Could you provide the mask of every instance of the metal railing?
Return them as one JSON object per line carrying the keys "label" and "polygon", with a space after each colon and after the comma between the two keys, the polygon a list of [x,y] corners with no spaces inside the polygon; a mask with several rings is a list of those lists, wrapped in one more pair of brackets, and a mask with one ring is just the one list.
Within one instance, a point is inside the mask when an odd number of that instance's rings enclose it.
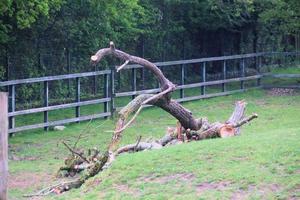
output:
{"label": "metal railing", "polygon": [[[50,126],[54,126],[68,123],[112,116],[115,111],[121,109],[115,107],[115,99],[121,97],[131,96],[133,99],[136,95],[148,93],[156,93],[160,91],[160,88],[155,88],[144,90],[137,90],[137,69],[142,68],[140,65],[128,65],[123,70],[131,70],[131,91],[119,92],[115,92],[115,66],[108,70],[92,72],[53,76],[15,80],[0,82],[0,87],[6,87],[9,93],[9,133],[11,133],[38,128],[43,128],[47,131]],[[288,56],[298,56],[300,52],[287,52],[277,53],[272,52],[270,53],[257,53],[238,55],[215,57],[185,60],[162,62],[154,63],[161,69],[172,66],[180,66],[180,84],[175,88],[181,92],[177,101],[181,102],[226,95],[246,91],[245,82],[251,80],[257,81],[254,88],[261,87],[261,79],[267,74],[261,73],[262,63],[262,59],[266,57],[271,57],[275,55],[280,55],[284,60]],[[16,91],[15,89],[17,85],[32,84],[43,83],[43,107],[34,108],[22,110],[16,110]],[[75,102],[57,105],[49,105],[49,82],[60,80],[76,79]],[[103,98],[81,101],[81,79],[87,77],[96,77],[99,76],[104,76]],[[36,124],[17,127],[15,125],[15,117],[25,115],[44,112],[43,121],[45,122]],[[61,120],[49,121],[47,112],[66,108],[75,108],[75,117]],[[210,81],[207,80],[207,64],[214,61],[222,62],[222,79]],[[186,64],[197,64],[201,72],[201,79],[196,83],[186,84]],[[80,106],[101,104],[103,103],[103,112],[95,114],[82,116],[80,113]],[[234,78],[227,78],[229,65],[227,64],[231,60],[239,60],[239,76]],[[248,59],[254,59],[256,74],[248,76],[245,74],[247,66],[245,61]],[[201,89],[198,95],[190,96],[185,96],[185,90],[191,88],[199,88]],[[215,86],[221,84],[221,92],[207,93],[207,86]],[[233,83],[239,82],[239,89],[230,90],[226,87],[228,83]],[[291,75],[270,75],[274,77],[299,78],[300,74],[293,74]]]}

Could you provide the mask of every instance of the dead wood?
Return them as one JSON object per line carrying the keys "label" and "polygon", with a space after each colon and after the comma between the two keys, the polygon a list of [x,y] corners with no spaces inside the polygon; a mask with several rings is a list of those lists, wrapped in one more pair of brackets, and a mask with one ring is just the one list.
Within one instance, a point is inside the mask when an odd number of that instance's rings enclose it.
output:
{"label": "dead wood", "polygon": [[[109,48],[100,49],[96,54],[91,57],[92,63],[97,63],[105,56],[112,55],[124,61],[122,65],[117,68],[117,72],[126,67],[127,63],[135,63],[143,66],[152,71],[159,82],[161,87],[161,92],[157,94],[143,94],[136,97],[118,113],[118,119],[116,123],[114,132],[111,141],[106,150],[102,155],[98,149],[88,149],[86,154],[84,150],[74,150],[81,136],[80,135],[72,148],[64,142],[63,143],[72,154],[65,160],[65,166],[61,167],[58,174],[65,176],[71,176],[80,175],[72,181],[65,182],[51,186],[42,190],[35,194],[26,196],[40,196],[52,193],[61,193],[71,189],[80,187],[86,180],[103,170],[109,167],[118,155],[128,152],[134,152],[146,150],[160,149],[166,146],[180,144],[184,142],[188,142],[198,140],[221,137],[221,138],[234,136],[240,134],[240,127],[254,119],[257,118],[257,114],[253,114],[249,117],[245,117],[246,101],[240,101],[236,102],[235,108],[228,120],[223,123],[219,122],[209,123],[206,118],[195,118],[190,111],[174,100],[171,99],[171,94],[175,89],[175,85],[165,77],[161,70],[154,64],[145,59],[128,54],[115,48],[112,41]],[[161,108],[169,113],[178,120],[176,128],[168,128],[166,135],[158,140],[142,142],[140,136],[136,143],[123,146],[118,148],[124,130],[129,127],[146,104],[153,105]],[[129,118],[133,113],[133,117],[130,120]]]}
{"label": "dead wood", "polygon": [[62,143],[67,147],[70,152],[72,152],[72,154],[75,154],[80,157],[80,158],[88,163],[90,162],[82,155],[83,153],[76,152],[75,150],[74,150],[68,145],[63,141]]}
{"label": "dead wood", "polygon": [[[192,112],[186,109],[177,102],[171,99],[170,93],[175,90],[175,85],[165,77],[161,70],[154,64],[144,59],[139,57],[133,56],[122,51],[116,49],[112,41],[109,48],[100,49],[96,54],[91,57],[91,62],[96,63],[100,62],[103,57],[108,55],[112,55],[120,59],[125,61],[126,64],[130,62],[138,64],[152,71],[155,76],[159,82],[161,87],[161,93],[152,96],[145,100],[142,104],[149,104],[157,106],[163,109],[168,112],[178,120],[185,129],[189,128],[192,130],[199,130],[201,127],[201,119],[196,119],[192,116]],[[125,67],[123,64],[119,69]],[[119,128],[123,130],[125,129]]]}
{"label": "dead wood", "polygon": [[115,126],[115,130],[111,141],[109,145],[108,150],[112,152],[115,150],[116,150],[116,146],[117,146],[120,140],[122,135],[123,129],[129,116],[136,111],[141,108],[143,102],[153,96],[152,94],[143,94],[138,96],[129,103],[123,108],[119,111],[118,115],[118,119]]}
{"label": "dead wood", "polygon": [[246,103],[245,101],[237,101],[235,105],[235,108],[232,114],[228,120],[224,123],[219,122],[215,122],[211,124],[206,120],[208,119],[203,119],[203,127],[198,131],[190,131],[189,133],[195,137],[199,140],[211,138],[220,137],[222,138],[235,136],[240,134],[240,127],[245,124],[258,117],[258,115],[256,114],[252,114],[251,116],[244,118],[245,113]]}

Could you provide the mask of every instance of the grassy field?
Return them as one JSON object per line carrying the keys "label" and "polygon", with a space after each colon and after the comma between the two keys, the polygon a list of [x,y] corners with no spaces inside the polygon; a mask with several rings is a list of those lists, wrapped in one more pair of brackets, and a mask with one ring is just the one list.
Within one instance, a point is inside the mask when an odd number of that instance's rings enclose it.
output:
{"label": "grassy field", "polygon": [[[245,93],[228,96],[190,102],[183,104],[198,117],[207,116],[210,121],[225,121],[231,113],[236,100],[244,99],[248,102],[247,109],[248,114],[255,112],[259,114],[259,118],[243,128],[241,136],[227,139],[214,139],[168,147],[164,149],[120,155],[109,170],[104,171],[88,181],[84,186],[61,195],[34,199],[161,199],[294,199],[300,198],[300,92],[287,96],[273,96],[268,91],[260,90],[253,90]],[[96,146],[104,149],[110,140],[111,135],[109,131],[113,129],[114,121],[109,119],[68,125],[64,131],[54,131],[44,132],[40,130],[30,131],[10,138],[10,157],[9,168],[10,172],[9,187],[9,199],[22,199],[22,195],[30,193],[59,181],[54,178],[55,173],[62,164],[68,153],[61,143],[63,140],[73,144],[81,132],[85,137],[78,143],[82,148]],[[135,123],[127,129],[122,140],[122,144],[134,143],[139,135],[144,139],[151,137],[156,138],[163,136],[168,126],[176,125],[176,120],[165,112],[157,108],[149,108],[142,112]]]}

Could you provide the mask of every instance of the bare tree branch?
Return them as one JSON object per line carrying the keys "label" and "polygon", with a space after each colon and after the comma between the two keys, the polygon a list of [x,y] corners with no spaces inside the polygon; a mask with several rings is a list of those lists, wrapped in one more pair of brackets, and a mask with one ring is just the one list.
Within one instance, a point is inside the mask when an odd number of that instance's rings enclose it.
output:
{"label": "bare tree branch", "polygon": [[68,150],[72,152],[74,154],[75,154],[81,158],[88,163],[90,162],[83,156],[79,153],[74,150],[67,144],[63,141],[61,142],[66,146]]}
{"label": "bare tree branch", "polygon": [[[145,67],[151,71],[152,71],[155,76],[158,80],[160,84],[161,88],[161,92],[155,95],[149,99],[142,104],[149,104],[154,105],[160,107],[172,115],[179,120],[182,125],[185,129],[189,128],[192,130],[199,130],[201,127],[201,120],[197,119],[193,117],[191,112],[186,109],[177,102],[171,99],[170,93],[175,90],[176,86],[172,82],[167,79],[159,68],[153,63],[149,62],[149,61],[139,57],[133,56],[115,48],[113,42],[110,43],[110,48],[104,48],[99,50],[96,54],[91,57],[91,61],[94,63],[100,62],[103,57],[108,55],[112,55],[120,59],[125,61],[124,65],[127,61],[129,62],[138,64]],[[114,132],[121,133],[124,129],[123,130],[120,126],[119,129]],[[131,125],[127,123],[126,126]],[[131,122],[135,119],[134,119],[129,121]]]}
{"label": "bare tree branch", "polygon": [[174,85],[173,83],[168,80],[157,66],[149,61],[139,57],[133,56],[122,51],[115,49],[114,43],[112,42],[110,42],[110,48],[104,48],[99,50],[95,55],[91,56],[91,60],[93,63],[97,63],[100,62],[103,57],[109,55],[113,55],[118,58],[122,60],[134,63],[136,63],[145,67],[152,71],[160,83],[162,87],[162,90],[164,90]]}
{"label": "bare tree branch", "polygon": [[243,119],[235,124],[233,124],[233,127],[236,128],[241,126],[245,124],[250,122],[252,120],[258,117],[259,116],[255,113],[251,115],[250,116]]}
{"label": "bare tree branch", "polygon": [[115,68],[117,68],[117,72],[118,72],[126,66],[129,62],[129,60],[126,60],[121,66],[117,67]]}

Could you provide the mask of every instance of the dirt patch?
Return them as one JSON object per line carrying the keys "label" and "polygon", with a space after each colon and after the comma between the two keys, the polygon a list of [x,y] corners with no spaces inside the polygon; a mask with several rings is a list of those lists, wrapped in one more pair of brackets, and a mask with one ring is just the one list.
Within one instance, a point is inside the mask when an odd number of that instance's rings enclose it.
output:
{"label": "dirt patch", "polygon": [[41,159],[39,157],[31,156],[25,156],[21,157],[14,155],[10,154],[9,156],[9,160],[16,161],[25,161],[23,160],[28,161],[32,161]]}
{"label": "dirt patch", "polygon": [[295,172],[295,174],[300,174],[300,169],[297,169]]}
{"label": "dirt patch", "polygon": [[296,200],[300,199],[300,184],[295,185],[292,189],[289,190],[289,197],[286,199],[291,200]]}
{"label": "dirt patch", "polygon": [[96,186],[100,185],[102,181],[101,179],[94,179],[89,185],[93,187]]}
{"label": "dirt patch", "polygon": [[231,200],[244,200],[249,199],[249,195],[250,195],[249,193],[243,190],[239,190],[237,191],[232,195]]}
{"label": "dirt patch", "polygon": [[214,190],[223,191],[229,189],[231,185],[231,182],[229,181],[221,181],[219,182],[211,182],[213,183],[206,182],[199,184],[196,186],[196,191],[198,195],[200,195],[205,192],[210,190]]}
{"label": "dirt patch", "polygon": [[230,198],[233,200],[242,200],[247,199],[249,198],[251,194],[255,194],[255,193],[259,195],[261,199],[266,199],[270,193],[271,194],[281,191],[281,187],[277,184],[267,184],[261,186],[249,185],[247,189],[245,190],[239,190],[233,193],[232,197]]}
{"label": "dirt patch", "polygon": [[266,100],[260,99],[260,100],[256,100],[255,103],[256,104],[260,106],[264,106],[270,104],[265,101]]}
{"label": "dirt patch", "polygon": [[139,178],[138,180],[142,182],[146,182],[159,183],[163,184],[169,182],[176,180],[177,181],[183,182],[187,182],[195,179],[195,175],[191,173],[181,173],[177,174],[173,174],[171,175],[158,177],[153,175],[148,176]]}
{"label": "dirt patch", "polygon": [[35,186],[41,185],[41,183],[45,183],[50,181],[51,179],[52,181],[52,176],[46,174],[36,173],[23,172],[13,175],[9,175],[8,180],[8,188],[11,189],[17,189],[15,188],[22,189],[31,188]]}
{"label": "dirt patch", "polygon": [[[281,187],[277,184],[267,184],[260,186],[250,185],[247,187],[249,188],[236,190],[233,194],[230,199],[233,200],[240,200],[249,199],[250,196],[255,193],[259,195],[262,199],[266,199],[267,198],[269,194],[273,194],[280,191]],[[196,188],[197,195],[201,196],[204,193],[210,191],[221,191],[232,190],[234,187],[233,183],[229,181],[220,181],[218,182],[205,182],[197,185]]]}
{"label": "dirt patch", "polygon": [[140,195],[140,191],[136,189],[131,188],[127,185],[125,184],[122,184],[118,185],[114,185],[113,187],[121,193],[125,193],[130,195],[134,197],[138,197]]}
{"label": "dirt patch", "polygon": [[294,89],[282,88],[273,88],[267,91],[267,93],[268,95],[273,96],[290,96],[298,94],[296,93],[298,92]]}
{"label": "dirt patch", "polygon": [[249,157],[245,156],[235,156],[237,157],[233,157],[232,160],[237,161],[248,161],[251,159]]}

